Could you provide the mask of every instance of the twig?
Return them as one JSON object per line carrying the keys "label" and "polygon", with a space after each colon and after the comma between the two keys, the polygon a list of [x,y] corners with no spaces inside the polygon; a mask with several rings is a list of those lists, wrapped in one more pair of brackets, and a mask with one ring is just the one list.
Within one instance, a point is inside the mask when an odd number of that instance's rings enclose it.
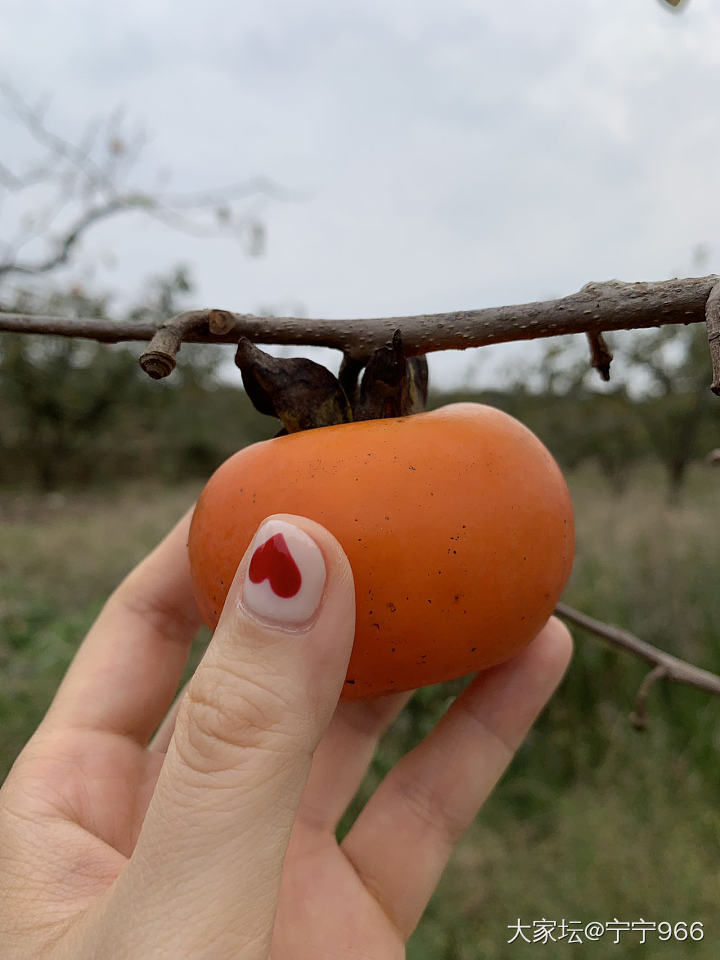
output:
{"label": "twig", "polygon": [[[561,299],[508,306],[401,317],[366,319],[313,319],[290,317],[267,317],[223,311],[234,320],[232,328],[221,334],[212,333],[209,326],[210,309],[184,312],[157,327],[153,325],[84,318],[35,317],[27,314],[0,314],[0,330],[82,337],[105,341],[165,339],[179,331],[184,342],[237,343],[241,336],[257,343],[325,346],[334,348],[358,362],[365,362],[375,349],[391,341],[394,331],[399,328],[408,357],[447,349],[464,349],[497,343],[572,334],[599,333],[604,330],[633,329],[705,321],[706,300],[720,277],[712,275],[700,278],[689,278],[647,283],[625,283],[614,281],[586,285],[578,292]],[[150,343],[150,352],[164,352],[165,344]]]}
{"label": "twig", "polygon": [[87,210],[72,224],[67,229],[64,235],[58,242],[55,251],[45,259],[26,263],[11,259],[6,262],[0,262],[0,276],[13,273],[28,275],[37,275],[49,272],[68,262],[75,246],[81,237],[88,228],[101,220],[109,218],[119,212],[147,208],[151,202],[141,194],[116,197],[102,204]]}
{"label": "twig", "polygon": [[720,282],[713,286],[706,303],[706,325],[713,372],[713,380],[711,389],[716,395],[720,395]]}
{"label": "twig", "polygon": [[638,691],[636,698],[634,711],[630,715],[630,720],[635,729],[644,731],[647,727],[647,716],[646,712],[647,702],[651,688],[660,679],[667,677],[667,672],[664,666],[658,665],[649,672],[644,679]]}
{"label": "twig", "polygon": [[264,196],[277,199],[300,199],[302,195],[281,186],[271,179],[263,175],[232,183],[222,187],[208,190],[172,193],[168,192],[156,194],[158,201],[174,209],[191,208],[206,208],[226,203],[231,198],[236,199],[245,199],[257,196]]}
{"label": "twig", "polygon": [[[10,83],[5,80],[0,80],[0,94],[9,104],[12,110],[38,143],[48,149],[52,157],[61,158],[70,162],[72,166],[82,171],[88,183],[97,189],[107,188],[111,185],[107,179],[105,172],[101,169],[87,151],[52,132],[45,124],[42,111],[32,108],[20,95]],[[16,183],[21,183],[17,177]]]}
{"label": "twig", "polygon": [[[254,215],[237,213],[233,205],[255,197],[267,199],[302,199],[302,194],[286,190],[265,177],[250,178],[210,190],[183,192],[135,190],[119,185],[125,182],[145,141],[143,134],[132,137],[125,132],[122,109],[110,114],[106,121],[99,118],[91,121],[80,141],[76,143],[56,135],[45,122],[45,106],[33,106],[26,102],[9,82],[0,78],[0,105],[6,105],[40,150],[42,155],[25,171],[16,172],[0,161],[0,201],[6,192],[17,193],[39,185],[56,195],[55,212],[41,218],[50,222],[38,224],[35,216],[31,231],[22,217],[19,239],[13,244],[3,241],[0,246],[8,254],[0,257],[0,280],[14,275],[29,276],[48,274],[67,263],[81,238],[100,221],[118,214],[139,209],[155,221],[192,235],[208,237],[231,236],[246,242],[251,256],[257,253],[261,239],[260,225]],[[49,252],[19,259],[19,251],[39,239],[44,239]],[[50,234],[50,224],[62,211],[66,223],[54,235]]]}
{"label": "twig", "polygon": [[588,333],[587,336],[591,352],[591,364],[594,369],[598,370],[602,380],[606,382],[610,380],[610,367],[613,357],[601,332],[595,332],[593,333]]}
{"label": "twig", "polygon": [[560,617],[604,639],[653,665],[653,668],[645,678],[638,692],[634,712],[630,718],[639,730],[646,727],[646,706],[649,693],[652,687],[658,680],[663,678],[715,694],[720,696],[720,677],[712,673],[665,652],[641,639],[630,632],[595,619],[563,603],[557,603],[555,613]]}

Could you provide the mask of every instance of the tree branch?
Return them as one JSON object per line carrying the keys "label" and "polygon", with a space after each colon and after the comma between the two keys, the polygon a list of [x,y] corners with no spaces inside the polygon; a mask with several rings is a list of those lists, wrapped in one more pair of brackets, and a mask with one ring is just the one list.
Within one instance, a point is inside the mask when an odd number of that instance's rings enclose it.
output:
{"label": "tree branch", "polygon": [[130,196],[119,196],[86,211],[66,231],[64,235],[58,242],[55,252],[45,259],[34,262],[23,262],[12,259],[0,264],[0,278],[8,274],[36,275],[49,272],[68,262],[73,249],[85,231],[97,222],[110,217],[119,212],[134,209],[146,208],[151,205],[150,199],[142,195],[132,195]]}
{"label": "tree branch", "polygon": [[163,365],[169,374],[180,342],[215,343],[237,343],[241,336],[257,343],[325,346],[340,350],[345,356],[364,363],[375,349],[391,341],[395,329],[400,329],[407,356],[449,349],[464,349],[497,343],[582,333],[596,334],[609,330],[648,328],[671,324],[705,321],[706,302],[719,277],[711,276],[642,283],[609,282],[588,284],[578,292],[560,299],[508,306],[401,317],[366,319],[313,319],[290,317],[268,317],[220,311],[233,322],[221,333],[213,333],[208,322],[213,311],[207,309],[188,311],[162,323],[159,328],[154,325],[82,318],[36,317],[25,314],[0,314],[0,330],[90,338],[107,342],[150,340],[149,354],[164,356]]}
{"label": "tree branch", "polygon": [[706,303],[706,321],[708,338],[713,374],[711,389],[716,395],[720,395],[720,283],[717,283],[712,289]]}
{"label": "tree branch", "polygon": [[591,353],[591,364],[594,369],[598,370],[602,380],[606,382],[610,380],[610,368],[613,355],[608,346],[601,332],[593,332],[587,334],[588,341]]}
{"label": "tree branch", "polygon": [[667,677],[667,672],[666,667],[662,665],[658,665],[649,672],[644,679],[636,695],[635,708],[630,717],[631,722],[637,730],[643,730],[647,728],[647,715],[646,710],[648,697],[652,688],[658,681]]}
{"label": "tree branch", "polygon": [[[0,95],[4,98],[23,125],[30,133],[38,144],[46,148],[54,160],[61,159],[67,160],[76,168],[82,171],[88,183],[97,189],[112,187],[105,173],[93,159],[89,152],[52,132],[45,124],[42,111],[29,105],[8,81],[0,80]],[[14,177],[15,185],[13,189],[27,185],[23,178]]]}
{"label": "tree branch", "polygon": [[666,679],[720,696],[720,677],[663,651],[641,639],[630,632],[595,619],[563,603],[557,603],[555,613],[560,617],[603,639],[651,664],[653,668],[646,677],[638,692],[636,700],[635,710],[631,717],[633,724],[639,729],[644,729],[646,725],[646,703],[651,688],[659,679]]}
{"label": "tree branch", "polygon": [[[19,235],[14,244],[4,240],[0,245],[0,280],[13,275],[44,275],[69,262],[80,237],[100,221],[126,211],[140,209],[160,223],[193,235],[207,237],[231,236],[244,242],[250,255],[259,255],[263,240],[262,225],[256,214],[242,212],[235,207],[252,199],[301,199],[265,177],[249,178],[210,190],[177,192],[123,187],[145,141],[143,133],[131,135],[127,130],[121,110],[91,121],[80,141],[76,143],[55,134],[45,122],[46,106],[32,106],[6,81],[0,78],[0,105],[8,108],[40,154],[25,171],[16,171],[0,160],[0,201],[7,192],[35,191],[49,212],[40,218],[17,215]],[[26,245],[41,239],[48,250],[31,258],[20,259],[19,253]],[[50,224],[62,214],[62,227],[50,234]]]}

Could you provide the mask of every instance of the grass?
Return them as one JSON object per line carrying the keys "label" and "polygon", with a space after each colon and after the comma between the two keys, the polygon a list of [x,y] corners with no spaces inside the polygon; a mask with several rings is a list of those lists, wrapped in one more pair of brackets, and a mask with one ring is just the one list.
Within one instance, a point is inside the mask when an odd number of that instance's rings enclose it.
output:
{"label": "grass", "polygon": [[[14,494],[4,495],[0,501],[0,731],[0,782],[4,778],[13,760],[40,721],[80,640],[96,617],[108,595],[137,562],[145,556],[194,501],[203,484],[194,484],[171,489],[138,485],[109,493],[53,494],[47,497]],[[195,666],[208,636],[202,633],[194,647],[191,666]]]}
{"label": "grass", "polygon": [[[526,956],[676,958],[717,956],[720,945],[717,899],[720,883],[716,852],[720,835],[720,702],[699,691],[659,684],[651,693],[649,730],[638,734],[626,720],[645,667],[593,638],[576,631],[576,655],[562,687],[520,751],[501,784],[456,851],[408,949],[410,960],[501,960]],[[0,502],[0,780],[40,720],[80,639],[114,586],[142,558],[193,501],[200,484],[167,489],[137,485],[118,491],[46,497],[4,493]],[[587,471],[569,477],[577,518],[578,559],[564,599],[594,616],[627,627],[654,644],[720,673],[720,541],[716,533],[720,488],[718,473],[698,466],[691,474],[683,503],[675,508],[666,504],[661,474],[650,467],[639,472],[622,496],[611,495],[603,481]],[[594,945],[508,943],[516,918],[529,925],[535,920],[633,920],[704,922],[704,941],[661,942],[653,932],[643,946],[637,933],[623,933],[618,947],[610,933]],[[463,684],[458,681],[421,691],[385,737],[361,791],[342,825],[343,831],[391,764],[425,734]],[[195,667],[208,636],[202,633],[195,644],[186,675]]]}

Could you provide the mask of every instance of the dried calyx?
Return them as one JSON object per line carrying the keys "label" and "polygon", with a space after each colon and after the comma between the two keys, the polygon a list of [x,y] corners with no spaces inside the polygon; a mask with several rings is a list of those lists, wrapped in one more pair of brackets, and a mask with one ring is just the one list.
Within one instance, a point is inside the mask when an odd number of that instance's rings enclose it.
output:
{"label": "dried calyx", "polygon": [[[239,341],[235,361],[241,372],[244,387],[255,408],[261,413],[277,417],[283,425],[280,434],[289,433],[358,420],[387,418],[412,414],[423,409],[427,398],[428,370],[426,356],[406,357],[399,328],[390,343],[375,350],[365,367],[350,358],[345,358],[338,377],[320,364],[305,358],[276,358],[261,350],[245,337]],[[357,381],[362,370],[362,380]]]}

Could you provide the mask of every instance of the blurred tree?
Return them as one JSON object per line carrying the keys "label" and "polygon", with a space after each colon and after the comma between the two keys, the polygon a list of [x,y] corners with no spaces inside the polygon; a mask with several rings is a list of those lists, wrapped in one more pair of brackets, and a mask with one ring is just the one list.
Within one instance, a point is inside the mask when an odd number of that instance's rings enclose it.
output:
{"label": "blurred tree", "polygon": [[712,375],[705,328],[699,325],[680,328],[665,327],[657,331],[637,333],[627,351],[628,360],[648,377],[648,398],[638,408],[655,453],[666,469],[668,481],[668,495],[671,502],[679,501],[690,461],[702,458],[707,451],[709,434],[720,440],[720,405],[709,389]]}
{"label": "blurred tree", "polygon": [[[35,482],[46,490],[65,483],[158,471],[163,476],[208,470],[259,429],[249,422],[240,390],[218,388],[216,377],[221,348],[202,345],[193,350],[170,384],[154,385],[137,366],[139,351],[134,345],[115,346],[80,340],[4,334],[0,339],[0,476],[4,481]],[[281,196],[284,191],[260,177],[218,189],[180,194],[145,189],[132,181],[145,138],[140,131],[131,131],[121,111],[91,121],[76,143],[57,134],[46,122],[46,106],[30,106],[9,83],[0,81],[0,101],[11,126],[0,147],[0,237],[0,286],[0,311],[111,318],[111,297],[89,293],[80,284],[55,281],[63,268],[78,261],[81,241],[96,224],[134,210],[174,228],[202,236],[226,236],[241,241],[247,254],[255,257],[263,251],[263,225],[255,214],[237,207],[253,197]],[[187,268],[179,267],[166,276],[151,278],[128,319],[161,322],[184,308],[192,286]],[[230,401],[237,402],[238,418],[229,426]],[[206,403],[223,400],[220,418]]]}
{"label": "blurred tree", "polygon": [[[557,337],[545,346],[536,361],[528,362],[514,373],[511,388],[516,397],[535,396],[534,410],[526,405],[519,417],[539,434],[565,467],[572,467],[586,460],[593,460],[617,492],[623,489],[633,467],[644,458],[655,456],[666,469],[669,501],[678,503],[691,461],[702,459],[709,449],[720,444],[720,403],[710,390],[712,372],[705,325],[694,324],[687,326],[666,326],[656,330],[634,330],[628,335],[616,332],[610,345],[614,355],[611,384],[605,386],[591,367],[585,338],[576,336]],[[708,251],[699,245],[693,257],[695,264],[702,267]],[[560,397],[564,401],[556,409],[549,397]],[[532,392],[525,386],[532,382]]]}
{"label": "blurred tree", "polygon": [[3,137],[0,152],[0,235],[7,239],[0,240],[0,292],[5,293],[9,281],[19,279],[21,283],[56,272],[78,256],[80,241],[98,223],[135,210],[172,228],[201,236],[229,236],[243,243],[246,254],[256,256],[263,252],[264,227],[256,214],[237,208],[237,203],[288,194],[265,177],[256,177],[215,189],[179,193],[145,188],[136,178],[135,168],[145,142],[143,131],[131,130],[121,110],[91,120],[76,142],[55,133],[46,121],[47,104],[34,107],[26,102],[10,83],[0,81],[0,101],[11,125]]}
{"label": "blurred tree", "polygon": [[[0,355],[0,481],[51,490],[63,485],[118,481],[135,476],[171,481],[206,475],[243,444],[267,438],[276,427],[256,412],[239,386],[223,385],[216,376],[221,347],[206,345],[193,351],[193,356],[169,381],[155,382],[142,373],[137,361],[141,345],[111,345],[59,337],[34,337],[5,334]],[[179,311],[191,288],[186,270],[179,269],[167,277],[153,279],[131,316],[159,321]],[[88,297],[77,288],[67,293],[23,294],[18,301],[3,305],[34,312],[106,314],[106,300]]]}
{"label": "blurred tree", "polygon": [[[14,479],[34,477],[41,489],[53,489],[61,479],[88,480],[93,468],[92,439],[111,428],[121,404],[147,409],[148,403],[158,404],[151,396],[150,384],[138,368],[136,353],[126,347],[112,347],[94,342],[56,337],[37,338],[5,334],[0,353],[0,449],[3,455],[3,473]],[[3,305],[6,309],[63,314],[107,315],[107,299],[87,296],[77,287],[66,293],[55,292],[45,296],[23,291],[13,303]],[[182,273],[158,284],[157,299],[163,308],[172,302],[187,280]]]}

